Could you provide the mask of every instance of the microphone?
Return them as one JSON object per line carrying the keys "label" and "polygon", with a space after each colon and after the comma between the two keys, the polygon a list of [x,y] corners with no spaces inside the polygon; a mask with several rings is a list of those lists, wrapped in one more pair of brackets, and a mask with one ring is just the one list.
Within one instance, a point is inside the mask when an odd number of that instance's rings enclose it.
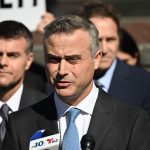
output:
{"label": "microphone", "polygon": [[34,133],[30,139],[30,141],[29,150],[55,150],[59,149],[60,137],[60,133],[52,135],[47,135],[50,133],[47,130],[43,129],[41,130],[40,130]]}
{"label": "microphone", "polygon": [[[33,134],[32,137],[30,138],[30,141],[35,140],[45,136],[43,136],[44,135],[46,136],[44,133],[45,133],[46,130],[45,129],[42,129],[38,131]],[[47,136],[48,136],[48,135]]]}
{"label": "microphone", "polygon": [[81,146],[82,150],[94,150],[95,143],[94,138],[93,136],[89,134],[86,134],[82,137],[81,142]]}

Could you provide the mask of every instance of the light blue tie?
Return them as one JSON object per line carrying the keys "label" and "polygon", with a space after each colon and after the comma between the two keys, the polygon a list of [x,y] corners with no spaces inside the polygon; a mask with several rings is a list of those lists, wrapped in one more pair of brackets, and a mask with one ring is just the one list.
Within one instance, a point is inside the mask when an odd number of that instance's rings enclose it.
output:
{"label": "light blue tie", "polygon": [[80,150],[79,139],[78,131],[76,126],[75,121],[76,117],[79,115],[80,111],[79,109],[74,108],[70,110],[66,113],[67,118],[68,116],[69,123],[68,121],[68,126],[64,134],[63,140],[62,143],[62,150]]}

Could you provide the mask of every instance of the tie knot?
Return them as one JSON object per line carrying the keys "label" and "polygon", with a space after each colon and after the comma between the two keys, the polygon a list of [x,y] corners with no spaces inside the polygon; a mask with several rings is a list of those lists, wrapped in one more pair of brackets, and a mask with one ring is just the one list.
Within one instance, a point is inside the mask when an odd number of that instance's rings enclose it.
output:
{"label": "tie knot", "polygon": [[104,85],[99,82],[100,81],[95,80],[95,84],[103,89],[104,87]]}
{"label": "tie knot", "polygon": [[8,120],[8,116],[9,108],[7,104],[3,104],[0,110],[0,114],[1,116],[4,120]]}
{"label": "tie knot", "polygon": [[68,114],[66,114],[69,120],[69,122],[74,122],[77,116],[79,115],[80,111],[79,109],[73,108],[74,109],[70,109],[67,113]]}

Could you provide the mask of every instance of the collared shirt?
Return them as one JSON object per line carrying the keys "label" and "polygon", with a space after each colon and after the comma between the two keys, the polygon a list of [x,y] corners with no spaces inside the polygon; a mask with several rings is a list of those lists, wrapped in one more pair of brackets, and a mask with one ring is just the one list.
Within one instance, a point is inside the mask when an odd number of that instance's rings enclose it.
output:
{"label": "collared shirt", "polygon": [[[77,117],[75,121],[76,125],[78,129],[79,136],[79,140],[81,140],[82,136],[86,134],[88,129],[93,111],[98,95],[98,91],[99,91],[97,87],[96,87],[94,83],[91,91],[88,95],[88,96],[83,99],[75,108],[77,108],[81,110],[81,112]],[[58,119],[58,125],[60,132],[62,141],[63,137],[65,131],[67,127],[67,122],[65,114],[68,110],[72,108],[74,106],[70,106],[62,101],[55,93],[54,97],[57,111]]]}
{"label": "collared shirt", "polygon": [[104,86],[102,87],[105,92],[108,92],[110,86],[114,71],[116,66],[117,60],[115,59],[112,64],[111,66],[104,75],[105,76],[103,76],[95,81],[98,82],[102,85]]}
{"label": "collared shirt", "polygon": [[[10,110],[9,113],[11,113],[17,111],[19,108],[20,103],[21,99],[21,97],[23,90],[23,83],[19,88],[10,98],[11,99],[7,99],[9,100],[5,103],[9,106]],[[4,103],[1,101],[0,102],[0,109]],[[1,116],[0,115],[0,124],[2,120]]]}

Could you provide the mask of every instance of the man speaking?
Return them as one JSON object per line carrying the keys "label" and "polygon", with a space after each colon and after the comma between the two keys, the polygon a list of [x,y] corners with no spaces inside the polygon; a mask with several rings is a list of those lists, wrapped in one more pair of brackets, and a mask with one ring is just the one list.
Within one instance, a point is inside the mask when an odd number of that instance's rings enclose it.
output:
{"label": "man speaking", "polygon": [[[127,149],[134,150],[148,150],[150,146],[150,120],[149,116],[145,111],[138,108],[133,108],[110,96],[101,89],[96,87],[93,81],[94,72],[99,66],[102,51],[99,44],[98,32],[96,28],[92,23],[77,16],[63,16],[56,19],[46,26],[43,33],[43,39],[45,58],[45,64],[48,81],[54,86],[54,93],[39,103],[36,104],[21,111],[14,113],[9,116],[8,129],[4,141],[2,150],[25,150],[29,149],[30,144],[30,139],[34,137],[39,137],[43,136],[43,133],[38,131],[48,130],[50,135],[56,137],[58,134],[60,138],[59,143],[59,149],[66,150],[81,150],[81,140],[84,135],[91,135],[93,141],[94,138],[94,150],[118,149],[123,150]],[[44,139],[36,143],[40,146],[44,143]]]}

